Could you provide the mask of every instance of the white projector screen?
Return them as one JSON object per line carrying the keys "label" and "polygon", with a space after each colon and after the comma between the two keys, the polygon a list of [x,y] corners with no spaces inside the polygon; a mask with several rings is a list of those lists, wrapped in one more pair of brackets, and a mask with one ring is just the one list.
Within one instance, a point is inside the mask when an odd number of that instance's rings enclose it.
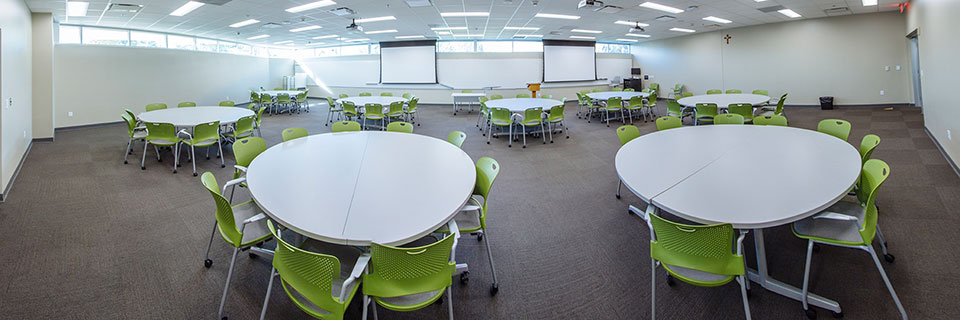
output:
{"label": "white projector screen", "polygon": [[437,82],[436,41],[403,41],[401,42],[381,42],[380,60],[381,74],[380,83],[389,84],[433,84]]}
{"label": "white projector screen", "polygon": [[595,42],[586,41],[544,40],[543,66],[544,74],[544,82],[583,81],[592,81],[597,80]]}

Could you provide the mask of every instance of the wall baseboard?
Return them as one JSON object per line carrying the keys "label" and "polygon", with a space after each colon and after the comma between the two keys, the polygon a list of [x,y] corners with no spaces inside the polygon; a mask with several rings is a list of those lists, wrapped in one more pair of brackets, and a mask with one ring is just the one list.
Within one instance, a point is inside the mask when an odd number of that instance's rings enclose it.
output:
{"label": "wall baseboard", "polygon": [[17,167],[2,194],[0,194],[0,203],[4,202],[8,197],[13,185],[20,172],[23,165],[30,152],[35,141],[49,139],[52,141],[52,138],[45,138],[43,139],[37,139],[31,140],[29,144],[19,162]]}
{"label": "wall baseboard", "polygon": [[926,126],[924,126],[924,130],[927,134],[929,138],[933,141],[937,148],[945,158],[952,168],[957,175],[960,176],[960,168],[957,164],[950,156],[945,150],[939,142],[932,134]]}
{"label": "wall baseboard", "polygon": [[[833,109],[842,108],[866,108],[889,107],[915,107],[915,105],[910,103],[893,103],[891,104],[847,104],[843,105],[835,104]],[[820,106],[819,104],[815,105],[803,105],[785,104],[785,107],[802,107],[819,108]]]}
{"label": "wall baseboard", "polygon": [[100,123],[81,125],[55,128],[55,133],[58,131],[66,131],[78,129],[92,128],[106,126],[114,125],[124,123],[124,121],[115,121]]}

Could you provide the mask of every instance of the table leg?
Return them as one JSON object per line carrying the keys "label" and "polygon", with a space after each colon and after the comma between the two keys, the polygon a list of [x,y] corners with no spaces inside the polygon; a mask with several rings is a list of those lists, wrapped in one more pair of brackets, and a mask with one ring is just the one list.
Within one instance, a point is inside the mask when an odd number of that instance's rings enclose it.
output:
{"label": "table leg", "polygon": [[[771,278],[767,267],[764,244],[763,229],[754,229],[755,247],[756,245],[757,270],[752,269],[748,269],[748,276],[750,280],[759,284],[767,290],[795,300],[800,301],[802,297],[801,289],[795,287]],[[808,304],[829,310],[839,314],[842,311],[839,303],[821,296],[810,293],[808,295]]]}

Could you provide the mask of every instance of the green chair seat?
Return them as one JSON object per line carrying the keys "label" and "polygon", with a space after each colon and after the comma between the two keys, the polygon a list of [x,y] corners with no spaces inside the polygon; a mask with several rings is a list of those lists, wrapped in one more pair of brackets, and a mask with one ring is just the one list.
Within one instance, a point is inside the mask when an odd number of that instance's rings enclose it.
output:
{"label": "green chair seat", "polygon": [[289,128],[282,131],[282,139],[284,142],[287,141],[308,136],[308,131],[303,128]]}
{"label": "green chair seat", "polygon": [[452,144],[458,147],[458,148],[462,147],[462,145],[466,138],[466,133],[461,131],[452,131],[448,136],[447,141]]}
{"label": "green chair seat", "polygon": [[851,124],[845,120],[837,119],[823,119],[818,124],[817,131],[831,135],[841,139],[842,140],[847,141],[851,130]]}
{"label": "green chair seat", "polygon": [[189,107],[195,107],[197,106],[195,102],[182,102],[178,104],[178,108]]}
{"label": "green chair seat", "polygon": [[714,103],[697,103],[695,107],[695,115],[696,123],[699,124],[700,122],[713,123],[714,117],[718,115],[718,106]]}
{"label": "green chair seat", "polygon": [[715,94],[721,94],[724,92],[721,90],[717,89],[707,90],[706,94],[710,95]]}
{"label": "green chair seat", "polygon": [[738,114],[729,113],[725,113],[714,116],[714,123],[719,125],[740,124],[744,124],[744,117]]}
{"label": "green chair seat", "polygon": [[392,122],[387,125],[386,131],[391,132],[413,133],[414,129],[412,124],[405,122]]}
{"label": "green chair seat", "polygon": [[682,127],[682,119],[678,117],[672,116],[665,116],[657,119],[655,123],[658,131]]}
{"label": "green chair seat", "polygon": [[353,121],[338,121],[333,124],[331,128],[332,132],[340,132],[361,131],[362,129],[360,123]]}
{"label": "green chair seat", "polygon": [[753,125],[771,125],[784,126],[788,126],[787,118],[781,115],[763,115],[757,117],[753,119]]}

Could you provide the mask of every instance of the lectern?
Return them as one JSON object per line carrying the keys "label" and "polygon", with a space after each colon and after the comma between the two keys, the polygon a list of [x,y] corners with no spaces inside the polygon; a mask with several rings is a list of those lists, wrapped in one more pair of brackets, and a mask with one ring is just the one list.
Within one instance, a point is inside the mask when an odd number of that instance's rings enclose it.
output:
{"label": "lectern", "polygon": [[531,91],[531,96],[532,98],[536,98],[537,96],[537,91],[541,90],[540,89],[541,84],[539,83],[528,83],[527,86],[529,91]]}

